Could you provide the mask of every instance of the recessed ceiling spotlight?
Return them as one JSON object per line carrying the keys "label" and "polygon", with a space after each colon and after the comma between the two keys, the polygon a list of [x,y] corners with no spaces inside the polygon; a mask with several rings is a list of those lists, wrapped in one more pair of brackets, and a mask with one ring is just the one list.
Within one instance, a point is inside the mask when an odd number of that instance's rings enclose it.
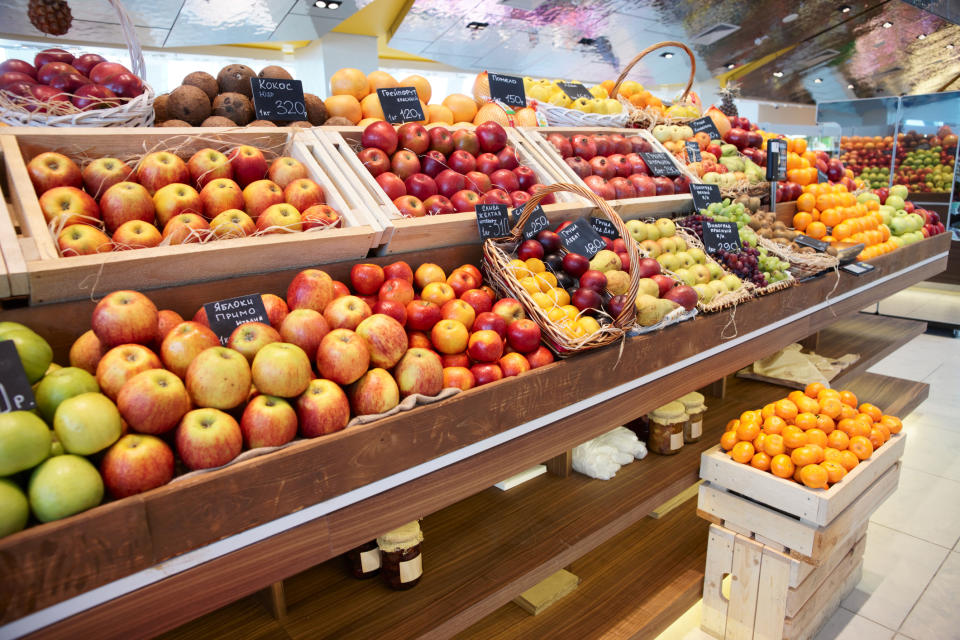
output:
{"label": "recessed ceiling spotlight", "polygon": [[320,8],[327,8],[327,4],[328,3],[323,0],[317,0],[314,4],[315,7]]}
{"label": "recessed ceiling spotlight", "polygon": [[854,89],[854,85],[852,84],[848,84],[847,88],[850,89]]}
{"label": "recessed ceiling spotlight", "polygon": [[822,78],[815,78],[814,81],[816,84],[820,84],[823,82]]}
{"label": "recessed ceiling spotlight", "polygon": [[468,29],[477,31],[485,29],[490,24],[485,22],[478,22],[474,21],[476,22],[471,22],[466,25]]}
{"label": "recessed ceiling spotlight", "polygon": [[783,77],[784,73],[781,71],[777,71],[773,72],[773,74],[774,77],[779,78]]}
{"label": "recessed ceiling spotlight", "polygon": [[918,35],[917,34],[917,39],[920,40],[924,40],[926,37],[926,35],[922,33]]}
{"label": "recessed ceiling spotlight", "polygon": [[729,63],[726,65],[726,69],[730,70],[734,69],[736,65],[733,63]]}
{"label": "recessed ceiling spotlight", "polygon": [[665,52],[661,54],[660,55],[660,56],[666,59],[670,59],[675,55],[671,52]]}
{"label": "recessed ceiling spotlight", "polygon": [[848,5],[841,5],[839,8],[840,12],[845,14],[850,12],[853,9]]}
{"label": "recessed ceiling spotlight", "polygon": [[327,8],[331,10],[334,10],[339,8],[340,4],[338,1],[327,2]]}
{"label": "recessed ceiling spotlight", "polygon": [[892,27],[893,25],[893,23],[889,21],[885,21],[882,25],[883,28],[887,29]]}

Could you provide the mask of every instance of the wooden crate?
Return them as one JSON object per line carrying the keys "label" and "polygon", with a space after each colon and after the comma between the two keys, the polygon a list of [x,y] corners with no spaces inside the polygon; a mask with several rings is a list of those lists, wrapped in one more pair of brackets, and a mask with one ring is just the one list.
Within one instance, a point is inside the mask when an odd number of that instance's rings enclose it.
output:
{"label": "wooden crate", "polygon": [[[564,180],[585,186],[584,181],[573,172],[553,146],[547,140],[547,136],[553,132],[568,136],[580,133],[589,134],[620,134],[628,137],[639,136],[651,143],[655,151],[667,153],[674,165],[693,182],[701,181],[660,144],[647,130],[626,128],[552,127],[525,127],[518,129],[537,149],[557,174],[563,176]],[[623,219],[659,217],[674,217],[674,214],[685,214],[693,211],[693,202],[690,194],[675,194],[675,195],[613,200],[608,202]]]}
{"label": "wooden crate", "polygon": [[[251,273],[259,273],[339,261],[362,259],[369,253],[378,231],[352,209],[336,184],[345,180],[322,171],[309,147],[317,144],[314,138],[271,128],[255,129],[145,129],[53,131],[27,128],[7,130],[0,137],[7,182],[11,187],[12,215],[20,226],[21,244],[26,241],[35,247],[35,257],[27,261],[30,301],[35,304],[99,296],[118,288],[155,289],[181,283],[205,281]],[[207,146],[224,150],[239,144],[251,144],[264,150],[268,156],[291,155],[307,165],[310,176],[324,188],[328,203],[341,213],[345,227],[323,231],[232,239],[200,244],[166,246],[88,256],[60,257],[26,170],[26,162],[43,151],[54,150],[73,158],[118,157],[126,161],[155,149],[174,150],[184,158]]]}
{"label": "wooden crate", "polygon": [[[419,218],[404,218],[357,156],[356,150],[360,148],[362,129],[358,127],[319,127],[312,130],[328,147],[331,154],[359,184],[358,191],[364,191],[367,204],[372,207],[383,228],[380,253],[384,255],[468,243],[479,242],[475,214],[471,212]],[[516,148],[521,163],[533,169],[540,183],[547,185],[571,180],[566,176],[556,173],[551,165],[517,129],[507,128],[508,143]],[[572,194],[557,193],[557,203],[542,206],[550,222],[556,223],[574,219],[591,211],[594,207],[588,201]]]}

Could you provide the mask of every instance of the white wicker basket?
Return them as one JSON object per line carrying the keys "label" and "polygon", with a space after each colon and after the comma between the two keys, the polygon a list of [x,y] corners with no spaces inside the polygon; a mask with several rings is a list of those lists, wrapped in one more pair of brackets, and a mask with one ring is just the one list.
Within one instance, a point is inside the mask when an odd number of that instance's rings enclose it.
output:
{"label": "white wicker basket", "polygon": [[18,109],[0,109],[0,121],[12,126],[85,127],[118,127],[151,126],[154,120],[153,104],[155,95],[154,91],[146,82],[145,65],[141,47],[137,39],[134,24],[119,0],[108,0],[111,6],[116,10],[130,55],[132,72],[144,81],[144,93],[115,107],[57,115],[46,114]]}
{"label": "white wicker basket", "polygon": [[[629,116],[627,109],[618,114],[601,114],[587,113],[542,102],[535,102],[537,111],[545,115],[549,126],[580,127],[613,127],[622,128],[626,126]],[[527,102],[533,106],[532,100]]]}

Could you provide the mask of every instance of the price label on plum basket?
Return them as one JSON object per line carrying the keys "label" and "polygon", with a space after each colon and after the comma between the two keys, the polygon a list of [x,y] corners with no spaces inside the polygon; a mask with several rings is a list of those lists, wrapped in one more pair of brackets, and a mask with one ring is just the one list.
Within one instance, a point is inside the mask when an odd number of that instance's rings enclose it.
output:
{"label": "price label on plum basket", "polygon": [[580,98],[593,99],[594,97],[583,84],[572,82],[558,82],[557,85],[572,101]]}
{"label": "price label on plum basket", "polygon": [[[540,205],[537,205],[532,211],[525,224],[523,230],[523,235],[524,239],[534,239],[541,231],[549,228],[549,221]],[[523,210],[518,208],[514,210],[516,214]]]}
{"label": "price label on plum basket", "polygon": [[488,78],[490,89],[491,97],[495,100],[512,107],[526,107],[526,102],[525,92],[522,78],[516,76],[504,75],[493,73],[488,73]]}
{"label": "price label on plum basket", "polygon": [[621,237],[613,223],[609,220],[602,218],[590,217],[589,221],[594,230],[600,235],[612,239],[616,239]]}
{"label": "price label on plum basket", "polygon": [[14,341],[10,340],[0,341],[0,413],[32,409],[37,406],[33,392],[16,349]]}
{"label": "price label on plum basket", "polygon": [[510,232],[510,221],[507,205],[501,204],[484,203],[476,205],[475,210],[479,234],[482,240],[501,238],[506,237]]}
{"label": "price label on plum basket", "polygon": [[250,322],[258,322],[270,325],[269,319],[261,294],[248,294],[246,295],[204,304],[204,307],[210,327],[218,337],[222,345],[226,345],[229,338],[234,329],[242,324]]}
{"label": "price label on plum basket", "polygon": [[640,155],[648,167],[653,176],[658,176],[675,177],[680,175],[680,171],[668,153],[660,152],[641,152]]}
{"label": "price label on plum basket", "polygon": [[733,222],[719,222],[706,220],[702,222],[703,241],[708,253],[714,253],[720,251],[725,251],[729,253],[739,253],[741,249],[741,245],[737,225]]}
{"label": "price label on plum basket", "polygon": [[569,252],[579,254],[591,259],[601,250],[606,249],[606,243],[603,239],[585,218],[582,218],[558,231],[562,244]]}
{"label": "price label on plum basket", "polygon": [[381,108],[384,114],[385,119],[392,124],[399,124],[407,122],[422,121],[426,119],[415,87],[401,87],[381,89],[377,90]]}
{"label": "price label on plum basket", "polygon": [[691,121],[689,124],[694,133],[704,132],[708,134],[712,140],[721,140],[722,138],[713,120],[709,116],[705,116]]}
{"label": "price label on plum basket", "polygon": [[810,247],[819,252],[823,252],[827,250],[829,246],[829,243],[804,235],[798,235],[794,238],[794,242],[799,245]]}
{"label": "price label on plum basket", "polygon": [[686,141],[685,146],[687,154],[687,163],[702,162],[701,150],[697,142],[693,141]]}
{"label": "price label on plum basket", "polygon": [[787,141],[780,139],[769,139],[767,142],[767,155],[766,178],[769,181],[779,181],[786,180],[787,174]]}
{"label": "price label on plum basket", "polygon": [[250,78],[253,101],[257,119],[266,120],[293,121],[300,121],[307,120],[307,114],[301,80],[295,80],[261,78]]}
{"label": "price label on plum basket", "polygon": [[706,208],[711,204],[716,202],[718,203],[722,201],[721,193],[718,185],[714,184],[690,183],[690,190],[694,205],[695,211],[699,211]]}
{"label": "price label on plum basket", "polygon": [[874,265],[861,262],[855,262],[842,266],[841,269],[854,275],[859,276],[874,270],[875,269]]}

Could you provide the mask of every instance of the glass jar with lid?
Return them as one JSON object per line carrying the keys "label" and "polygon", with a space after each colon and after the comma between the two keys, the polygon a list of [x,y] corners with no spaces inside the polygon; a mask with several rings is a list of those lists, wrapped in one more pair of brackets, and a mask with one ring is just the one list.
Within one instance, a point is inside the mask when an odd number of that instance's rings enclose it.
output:
{"label": "glass jar with lid", "polygon": [[677,453],[683,445],[684,440],[683,433],[684,425],[687,419],[684,405],[676,400],[658,408],[649,414],[650,424],[648,442],[648,450],[663,455],[672,455]]}
{"label": "glass jar with lid", "polygon": [[414,521],[377,537],[377,543],[381,556],[381,573],[391,588],[398,590],[404,590],[416,586],[422,574],[422,567],[421,544],[423,537],[418,521]]}
{"label": "glass jar with lid", "polygon": [[684,443],[695,443],[701,439],[703,431],[703,420],[706,409],[705,400],[704,396],[697,392],[690,392],[677,400],[684,405],[687,416],[687,420],[684,425],[683,434]]}
{"label": "glass jar with lid", "polygon": [[381,564],[380,551],[375,539],[352,549],[347,553],[347,557],[353,576],[359,579],[366,579],[374,576],[379,572]]}

